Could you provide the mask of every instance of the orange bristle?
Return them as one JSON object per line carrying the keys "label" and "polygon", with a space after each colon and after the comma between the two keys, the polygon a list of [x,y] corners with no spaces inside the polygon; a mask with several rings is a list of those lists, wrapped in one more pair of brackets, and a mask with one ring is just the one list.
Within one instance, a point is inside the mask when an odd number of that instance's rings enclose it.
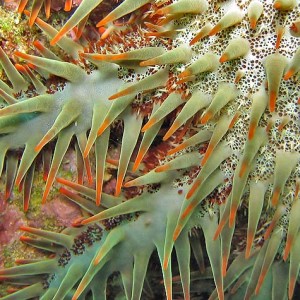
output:
{"label": "orange bristle", "polygon": [[280,189],[276,188],[275,189],[273,193],[272,200],[272,202],[271,200],[273,206],[277,206],[280,194]]}
{"label": "orange bristle", "polygon": [[72,0],[66,0],[64,10],[66,11],[70,11],[72,7]]}
{"label": "orange bristle", "polygon": [[88,180],[88,184],[91,186],[93,183],[93,176],[92,174],[90,162],[88,157],[85,157],[84,160],[85,165],[86,169],[87,177]]}
{"label": "orange bristle", "polygon": [[235,204],[235,203],[231,205],[231,208],[229,218],[229,226],[230,228],[234,225],[236,216],[237,208],[237,206]]}
{"label": "orange bristle", "polygon": [[258,294],[261,287],[263,283],[264,279],[266,275],[266,270],[262,270],[262,271],[259,277],[257,285],[255,289],[255,295],[257,295]]}
{"label": "orange bristle", "polygon": [[186,70],[184,71],[178,75],[178,78],[182,79],[182,78],[191,76],[192,73],[190,72],[192,71]]}
{"label": "orange bristle", "polygon": [[32,229],[30,227],[26,226],[20,226],[19,230],[20,229],[22,231],[28,232],[32,232]]}
{"label": "orange bristle", "polygon": [[128,87],[130,88],[127,88],[113,95],[108,98],[110,100],[114,100],[120,97],[125,96],[133,92],[132,88]]}
{"label": "orange bristle", "polygon": [[288,80],[290,78],[294,75],[295,71],[294,69],[289,69],[291,70],[288,70],[285,74],[283,78],[284,80]]}
{"label": "orange bristle", "polygon": [[128,53],[123,53],[121,54],[113,55],[111,58],[111,60],[124,60],[128,58]]}
{"label": "orange bristle", "polygon": [[201,32],[195,36],[190,42],[190,46],[194,45],[196,43],[204,37],[204,36],[203,32]]}
{"label": "orange bristle", "polygon": [[30,15],[30,11],[26,10],[23,11],[26,16],[29,17]]}
{"label": "orange bristle", "polygon": [[189,81],[193,81],[195,78],[195,76],[193,75],[191,76],[185,77],[180,80],[177,81],[178,86],[179,85],[185,83]]}
{"label": "orange bristle", "polygon": [[119,161],[114,159],[107,158],[106,161],[106,162],[111,164],[117,167],[118,167],[119,163]]}
{"label": "orange bristle", "polygon": [[98,128],[97,136],[99,136],[105,131],[108,126],[109,126],[110,122],[108,119],[105,119],[99,129]]}
{"label": "orange bristle", "polygon": [[206,124],[212,117],[212,113],[208,111],[209,112],[204,113],[204,114],[201,119],[200,122],[202,124]]}
{"label": "orange bristle", "polygon": [[166,270],[168,266],[168,261],[167,257],[164,257],[163,262],[163,269]]}
{"label": "orange bristle", "polygon": [[220,57],[219,62],[222,63],[223,63],[229,60],[229,58],[227,54],[224,54]]}
{"label": "orange bristle", "polygon": [[50,42],[50,45],[53,46],[66,34],[70,29],[71,31],[71,28],[65,27],[63,28],[62,28]]}
{"label": "orange bristle", "polygon": [[282,132],[282,131],[287,124],[290,120],[289,118],[283,118],[281,122],[278,127],[278,131],[281,132]]}
{"label": "orange bristle", "polygon": [[134,186],[134,183],[131,181],[129,181],[125,183],[124,182],[123,187],[125,187],[126,188]]}
{"label": "orange bristle", "polygon": [[19,4],[18,10],[17,11],[18,13],[22,13],[24,10],[27,4],[28,0],[21,0]]}
{"label": "orange bristle", "polygon": [[270,112],[274,112],[275,110],[276,101],[277,95],[275,91],[270,91],[269,102],[269,108]]}
{"label": "orange bristle", "polygon": [[99,176],[98,174],[97,178],[96,191],[96,201],[95,201],[97,206],[100,206],[101,200],[102,190],[102,186],[103,180],[102,176]]}
{"label": "orange bristle", "polygon": [[83,220],[82,220],[81,224],[84,225],[91,223],[95,221],[95,216],[87,218]]}
{"label": "orange bristle", "polygon": [[36,152],[40,152],[41,150],[44,146],[45,145],[54,137],[50,134],[46,134],[34,149]]}
{"label": "orange bristle", "polygon": [[38,15],[39,11],[39,7],[34,7],[34,8],[31,13],[29,20],[29,26],[32,27]]}
{"label": "orange bristle", "polygon": [[98,31],[101,35],[104,34],[107,29],[106,27],[100,27],[99,26]]}
{"label": "orange bristle", "polygon": [[288,297],[289,300],[293,299],[294,292],[296,281],[296,277],[294,276],[290,276],[289,282],[288,295],[289,299]]}
{"label": "orange bristle", "polygon": [[224,300],[224,294],[222,282],[217,282],[216,284],[216,288],[218,292],[219,300]]}
{"label": "orange bristle", "polygon": [[285,248],[283,256],[283,260],[286,261],[289,255],[291,249],[292,243],[292,239],[293,241],[292,237],[288,235]]}
{"label": "orange bristle", "polygon": [[182,214],[180,218],[180,220],[184,220],[191,212],[195,207],[196,205],[192,203],[191,204],[187,206],[187,207]]}
{"label": "orange bristle", "polygon": [[248,139],[251,140],[254,136],[256,129],[256,128],[255,124],[251,123],[250,124],[248,135]]}
{"label": "orange bristle", "polygon": [[284,33],[280,31],[279,33],[278,31],[277,39],[276,40],[275,49],[278,49],[280,46],[281,41],[283,34]]}
{"label": "orange bristle", "polygon": [[212,30],[209,32],[209,36],[212,36],[216,34],[221,30],[221,26],[219,25],[215,25],[217,26],[214,26]]}
{"label": "orange bristle", "polygon": [[115,20],[116,16],[112,13],[111,14],[102,19],[101,21],[97,23],[96,27],[100,27],[103,26],[112,21]]}
{"label": "orange bristle", "polygon": [[256,28],[257,20],[253,19],[250,19],[250,27],[251,29],[255,29]]}
{"label": "orange bristle", "polygon": [[239,111],[237,111],[231,121],[228,127],[230,129],[232,129],[236,123],[238,119],[241,114],[241,112]]}
{"label": "orange bristle", "polygon": [[223,253],[222,260],[222,276],[225,277],[227,272],[228,259],[227,255],[224,255]]}
{"label": "orange bristle", "polygon": [[266,240],[269,239],[270,236],[276,224],[276,219],[273,218],[273,220],[271,222],[264,235],[264,239]]}
{"label": "orange bristle", "polygon": [[247,236],[246,249],[245,254],[245,258],[248,259],[250,257],[251,249],[253,242],[254,238],[254,234],[253,232],[249,232]]}
{"label": "orange bristle", "polygon": [[125,174],[121,172],[120,171],[117,177],[117,180],[115,192],[115,196],[119,196],[121,192],[122,182],[123,184],[123,179]]}
{"label": "orange bristle", "polygon": [[247,169],[248,165],[248,163],[247,162],[243,162],[240,169],[239,176],[240,178],[243,177],[243,176],[245,173]]}
{"label": "orange bristle", "polygon": [[163,141],[165,141],[170,138],[175,131],[180,127],[180,124],[177,124],[179,123],[175,121],[166,133],[163,138]]}
{"label": "orange bristle", "polygon": [[136,171],[138,168],[138,167],[140,164],[145,154],[146,150],[147,149],[142,148],[140,149],[135,161],[133,166],[132,171]]}
{"label": "orange bristle", "polygon": [[148,59],[150,60],[140,62],[140,64],[139,64],[141,67],[150,66],[158,64],[158,62],[156,58],[152,58],[154,59]]}
{"label": "orange bristle", "polygon": [[86,145],[86,147],[83,153],[83,156],[84,158],[88,156],[89,153],[91,148],[93,145],[94,144],[90,141],[88,141]]}
{"label": "orange bristle", "polygon": [[171,288],[169,285],[165,287],[166,289],[166,299],[172,299],[172,293]]}
{"label": "orange bristle", "polygon": [[[45,204],[46,203],[46,199],[50,192],[51,186],[50,184],[46,184],[46,185],[42,198],[42,204]],[[49,176],[48,178],[48,182],[50,182],[51,178]]]}
{"label": "orange bristle", "polygon": [[295,199],[297,199],[299,194],[300,188],[300,181],[298,181],[300,180],[296,181],[295,194]]}
{"label": "orange bristle", "polygon": [[42,51],[45,49],[45,48],[40,41],[36,40],[33,42],[33,44],[37,50]]}
{"label": "orange bristle", "polygon": [[24,212],[27,212],[29,207],[30,195],[28,194],[29,195],[25,195],[23,202],[23,208]]}
{"label": "orange bristle", "polygon": [[19,51],[15,51],[14,53],[16,56],[25,60],[29,59],[29,55],[26,54]]}
{"label": "orange bristle", "polygon": [[145,124],[141,130],[141,132],[144,132],[149,129],[155,124],[156,120],[153,118],[151,119]]}
{"label": "orange bristle", "polygon": [[219,236],[225,225],[227,221],[226,219],[221,219],[219,224],[214,235],[213,240],[216,240]]}
{"label": "orange bristle", "polygon": [[[110,55],[102,54],[96,54],[98,55],[93,55],[93,59],[103,61],[103,60],[107,60],[109,56]],[[85,57],[85,58],[87,57],[86,53],[81,53],[80,55],[81,57]]]}
{"label": "orange bristle", "polygon": [[173,149],[169,150],[167,153],[167,155],[171,155],[179,151],[183,150],[186,146],[186,145],[187,144],[183,143]]}
{"label": "orange bristle", "polygon": [[72,300],[77,300],[78,298],[82,293],[86,287],[87,284],[85,280],[82,280],[79,285],[75,293],[72,298]]}
{"label": "orange bristle", "polygon": [[216,145],[209,144],[209,145],[202,160],[201,161],[201,166],[205,166],[204,165],[207,161],[211,154],[215,146]]}
{"label": "orange bristle", "polygon": [[20,72],[24,74],[26,74],[27,73],[25,67],[19,64],[15,64],[15,68]]}
{"label": "orange bristle", "polygon": [[163,166],[159,166],[155,168],[155,172],[159,172],[157,173],[166,171],[170,168],[169,167],[168,165],[161,165]]}
{"label": "orange bristle", "polygon": [[175,229],[173,236],[173,241],[176,241],[182,229],[183,228],[179,225],[177,225],[177,227]]}
{"label": "orange bristle", "polygon": [[19,184],[18,185],[16,180],[16,186],[18,187],[18,191],[21,192],[22,192],[24,185],[24,176],[23,179],[19,180]]}
{"label": "orange bristle", "polygon": [[25,242],[30,242],[32,239],[30,237],[24,236],[20,236],[19,240],[20,238],[20,241]]}
{"label": "orange bristle", "polygon": [[281,10],[279,9],[283,6],[278,2],[277,2],[273,4],[273,7],[276,9]]}
{"label": "orange bristle", "polygon": [[46,0],[44,3],[45,11],[46,19],[49,19],[51,10],[51,0]]}
{"label": "orange bristle", "polygon": [[186,196],[187,201],[189,199],[190,199],[195,192],[201,184],[202,182],[201,180],[197,180],[197,178],[193,185],[191,189],[188,192]]}
{"label": "orange bristle", "polygon": [[6,202],[10,197],[11,194],[11,190],[9,189],[10,190],[6,190],[5,193],[4,201]]}

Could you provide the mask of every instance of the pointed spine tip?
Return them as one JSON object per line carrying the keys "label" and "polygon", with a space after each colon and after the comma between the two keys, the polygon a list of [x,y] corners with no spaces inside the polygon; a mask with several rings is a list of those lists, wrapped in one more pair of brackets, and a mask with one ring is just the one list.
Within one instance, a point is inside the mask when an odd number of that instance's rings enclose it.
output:
{"label": "pointed spine tip", "polygon": [[275,206],[273,207],[277,206],[280,194],[280,190],[276,188],[273,193],[272,200],[271,199],[272,206]]}
{"label": "pointed spine tip", "polygon": [[109,125],[110,123],[108,119],[106,118],[103,122],[99,129],[98,128],[97,136],[100,136],[106,129]]}
{"label": "pointed spine tip", "polygon": [[294,75],[295,71],[292,69],[291,69],[287,71],[283,78],[284,80],[288,80],[289,79]]}
{"label": "pointed spine tip", "polygon": [[212,30],[209,32],[209,36],[212,36],[216,34],[221,30],[221,26],[219,25],[215,25],[217,26],[214,26]]}
{"label": "pointed spine tip", "polygon": [[200,122],[202,125],[207,123],[212,117],[212,113],[208,111],[206,112],[205,112],[200,121]]}
{"label": "pointed spine tip", "polygon": [[151,128],[155,123],[155,121],[152,117],[152,119],[148,119],[150,120],[142,127],[141,132],[144,132]]}
{"label": "pointed spine tip", "polygon": [[257,20],[256,20],[252,18],[250,20],[250,27],[251,29],[255,29],[256,28]]}
{"label": "pointed spine tip", "polygon": [[179,225],[177,225],[173,234],[173,241],[175,242],[180,234],[180,233],[182,229]]}
{"label": "pointed spine tip", "polygon": [[220,58],[219,61],[221,63],[227,62],[229,59],[228,55],[224,53]]}
{"label": "pointed spine tip", "polygon": [[283,256],[283,260],[286,261],[289,255],[291,247],[291,243],[289,237],[288,238],[286,242],[286,245]]}

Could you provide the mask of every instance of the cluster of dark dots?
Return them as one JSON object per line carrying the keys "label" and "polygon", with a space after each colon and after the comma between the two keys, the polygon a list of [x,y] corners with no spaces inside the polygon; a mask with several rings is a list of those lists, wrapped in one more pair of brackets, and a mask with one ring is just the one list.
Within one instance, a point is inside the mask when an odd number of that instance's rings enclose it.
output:
{"label": "cluster of dark dots", "polygon": [[143,188],[139,186],[137,187],[132,187],[126,188],[125,192],[124,190],[124,195],[126,198],[127,199],[131,199],[135,197],[139,196],[143,194]]}
{"label": "cluster of dark dots", "polygon": [[119,216],[118,216],[111,218],[107,219],[102,222],[105,227],[106,230],[110,230],[116,227],[124,220],[123,215]]}
{"label": "cluster of dark dots", "polygon": [[67,249],[66,248],[60,256],[58,260],[58,265],[62,267],[65,267],[67,265],[71,258],[71,254],[69,250]]}
{"label": "cluster of dark dots", "polygon": [[118,226],[125,221],[130,221],[136,216],[133,214],[124,214],[126,215],[121,215],[111,218],[104,220],[102,223],[105,227],[106,230],[109,231]]}
{"label": "cluster of dark dots", "polygon": [[206,201],[208,201],[210,203],[216,203],[219,205],[224,204],[226,200],[230,193],[232,189],[232,186],[225,186],[223,185],[219,190],[217,189],[212,192],[207,198]]}
{"label": "cluster of dark dots", "polygon": [[48,275],[44,276],[43,275],[42,282],[43,288],[44,290],[48,289],[51,283],[55,278],[55,276],[56,278],[55,273],[51,274]]}
{"label": "cluster of dark dots", "polygon": [[81,255],[84,253],[86,246],[90,247],[91,246],[96,242],[100,240],[101,240],[103,233],[103,229],[97,225],[96,224],[94,225],[88,226],[87,230],[82,232],[81,234],[74,239],[74,243],[71,249],[74,255]]}
{"label": "cluster of dark dots", "polygon": [[148,193],[152,194],[156,193],[160,190],[161,184],[159,183],[155,183],[157,184],[152,184],[148,186],[147,185],[147,189]]}

